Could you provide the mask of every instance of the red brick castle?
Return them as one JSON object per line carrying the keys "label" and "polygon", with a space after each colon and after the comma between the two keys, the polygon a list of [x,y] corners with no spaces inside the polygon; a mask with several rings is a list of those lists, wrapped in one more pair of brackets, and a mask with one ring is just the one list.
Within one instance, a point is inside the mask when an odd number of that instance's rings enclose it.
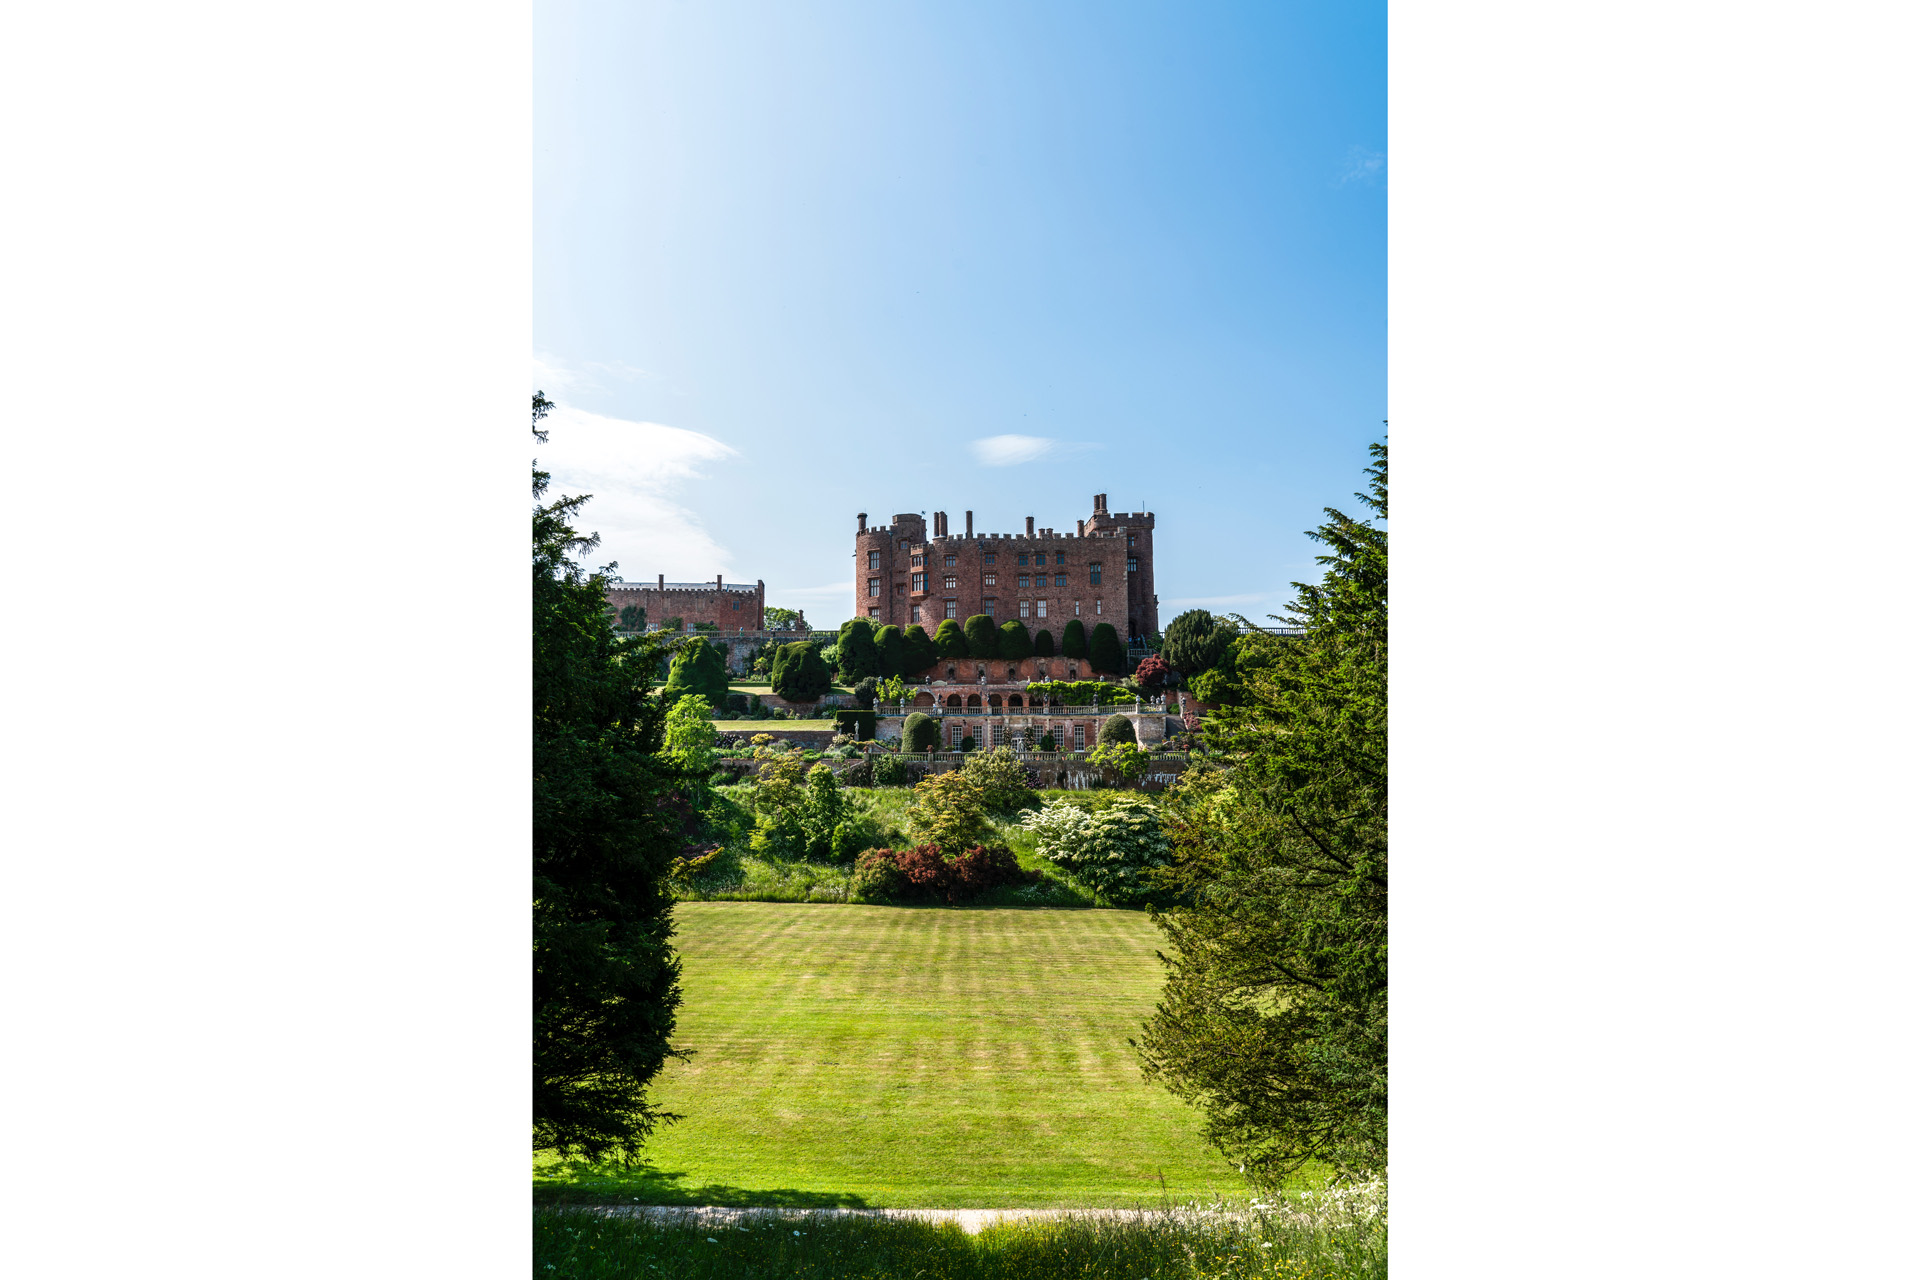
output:
{"label": "red brick castle", "polygon": [[931,536],[922,515],[896,514],[891,525],[869,527],[864,511],[857,516],[854,614],[874,619],[877,625],[922,625],[930,635],[948,617],[961,622],[980,613],[999,623],[1017,618],[1031,631],[1050,630],[1057,636],[1068,620],[1078,616],[1089,630],[1099,622],[1110,622],[1123,637],[1147,636],[1159,630],[1153,571],[1154,516],[1151,512],[1109,513],[1105,494],[1098,494],[1091,517],[1077,522],[1072,534],[1035,526],[1034,517],[1027,517],[1025,534],[974,533],[972,511],[965,512],[965,533],[951,534],[945,512],[934,512]]}

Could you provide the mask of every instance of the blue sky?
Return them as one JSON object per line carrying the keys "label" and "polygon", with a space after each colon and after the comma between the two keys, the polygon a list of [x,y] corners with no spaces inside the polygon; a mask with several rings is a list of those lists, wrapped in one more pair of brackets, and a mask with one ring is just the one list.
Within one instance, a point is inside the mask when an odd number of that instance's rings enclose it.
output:
{"label": "blue sky", "polygon": [[1282,609],[1292,580],[1315,576],[1308,530],[1328,505],[1349,509],[1386,411],[1386,18],[1384,6],[1251,4],[541,3],[535,6],[534,382],[560,401],[551,444],[537,450],[563,492],[593,491],[585,522],[627,578],[767,580],[770,603],[802,607],[817,626],[850,616],[854,514],[973,510],[980,531],[1072,526],[1104,491],[1114,509],[1153,509],[1162,625],[1186,606],[1262,615]]}

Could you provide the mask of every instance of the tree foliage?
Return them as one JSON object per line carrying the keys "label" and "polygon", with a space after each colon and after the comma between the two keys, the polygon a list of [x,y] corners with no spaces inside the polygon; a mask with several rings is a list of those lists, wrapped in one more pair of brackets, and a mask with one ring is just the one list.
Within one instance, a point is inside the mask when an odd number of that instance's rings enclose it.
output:
{"label": "tree foliage", "polygon": [[1097,735],[1097,744],[1132,744],[1136,742],[1136,735],[1131,719],[1125,714],[1115,713],[1107,718]]}
{"label": "tree foliage", "polygon": [[907,656],[899,673],[904,676],[916,675],[933,666],[941,655],[934,640],[920,624],[914,624],[907,628],[904,635],[907,649]]}
{"label": "tree foliage", "polygon": [[878,652],[879,675],[883,677],[898,676],[904,674],[911,659],[908,644],[900,627],[889,624],[879,628],[875,635],[875,645]]}
{"label": "tree foliage", "polygon": [[1221,667],[1228,662],[1237,629],[1226,619],[1216,619],[1207,609],[1193,609],[1180,614],[1167,627],[1161,653],[1169,665],[1186,677],[1192,678],[1203,672]]}
{"label": "tree foliage", "polygon": [[[674,1050],[671,1039],[680,998],[680,964],[672,948],[670,869],[688,846],[697,822],[686,794],[693,779],[663,752],[668,707],[648,694],[663,648],[655,636],[615,634],[605,598],[605,572],[586,574],[577,560],[599,542],[572,527],[587,494],[541,504],[550,476],[533,472],[532,615],[533,1148],[587,1158],[634,1157],[657,1124],[672,1119],[650,1100],[647,1087]],[[533,418],[536,437],[546,439],[539,423],[549,402],[536,393]]]}
{"label": "tree foliage", "polygon": [[991,659],[999,656],[998,645],[998,632],[992,619],[988,615],[981,614],[970,617],[966,622],[964,632],[967,649],[966,656],[976,659]]}
{"label": "tree foliage", "polygon": [[1011,748],[1001,746],[990,751],[969,755],[962,769],[978,786],[984,807],[989,813],[1010,814],[1039,803],[1037,791],[1039,775],[1021,763]]}
{"label": "tree foliage", "polygon": [[1050,629],[1040,629],[1033,637],[1033,655],[1039,657],[1052,657],[1055,652],[1055,641]]}
{"label": "tree foliage", "polygon": [[797,627],[800,617],[799,611],[775,606],[766,606],[763,610],[763,621],[769,630],[787,630]]}
{"label": "tree foliage", "polygon": [[628,631],[644,631],[646,623],[646,608],[635,605],[628,605],[621,608],[618,615],[618,629]]}
{"label": "tree foliage", "polygon": [[882,674],[880,652],[875,640],[875,627],[870,619],[857,617],[842,624],[837,643],[837,662],[839,679],[844,683],[851,683],[869,676],[877,677]]}
{"label": "tree foliage", "polygon": [[1075,659],[1086,658],[1088,654],[1086,633],[1082,620],[1075,618],[1068,620],[1063,629],[1061,648],[1062,656]]}
{"label": "tree foliage", "polygon": [[724,705],[728,694],[728,675],[725,652],[697,635],[684,642],[674,657],[663,695],[670,705],[689,695],[703,697],[711,706]]}
{"label": "tree foliage", "polygon": [[1047,802],[1040,812],[1024,819],[1021,826],[1035,834],[1037,852],[1115,906],[1137,905],[1152,898],[1155,886],[1149,872],[1169,867],[1169,848],[1155,804],[1141,795],[1125,795],[1098,812],[1059,802]]}
{"label": "tree foliage", "polygon": [[825,694],[832,684],[832,672],[812,642],[801,641],[782,646],[774,664],[770,683],[774,694],[790,701],[811,702]]}
{"label": "tree foliage", "polygon": [[1206,1137],[1261,1186],[1272,1187],[1290,1170],[1317,1157],[1352,1175],[1385,1168],[1387,1143],[1387,534],[1387,453],[1375,445],[1364,521],[1328,508],[1328,521],[1310,535],[1327,547],[1320,583],[1298,585],[1291,621],[1304,635],[1290,640],[1261,633],[1240,638],[1260,661],[1241,667],[1242,705],[1215,712],[1208,720],[1209,745],[1226,759],[1227,769],[1188,771],[1163,807],[1175,853],[1174,881],[1192,900],[1155,916],[1168,941],[1168,979],[1161,1001],[1137,1045],[1147,1071],[1202,1111]]}
{"label": "tree foliage", "polygon": [[963,658],[968,656],[968,644],[960,624],[956,619],[945,619],[939,625],[932,638],[935,645],[937,658]]}
{"label": "tree foliage", "polygon": [[706,697],[690,693],[674,699],[666,719],[664,741],[666,754],[693,779],[705,780],[713,770],[715,757],[713,748],[717,738],[717,731],[711,717],[714,709]]}
{"label": "tree foliage", "polygon": [[1088,658],[1095,671],[1110,674],[1120,674],[1125,670],[1126,664],[1125,650],[1112,624],[1100,621],[1093,629],[1088,642]]}
{"label": "tree foliage", "polygon": [[1150,655],[1139,664],[1134,673],[1133,680],[1139,687],[1149,690],[1158,690],[1166,686],[1173,675],[1173,669],[1159,655]]}
{"label": "tree foliage", "polygon": [[963,769],[932,775],[915,786],[908,815],[909,827],[919,842],[936,846],[946,855],[955,856],[971,846],[986,844],[994,835],[987,813],[987,797],[978,777]]}
{"label": "tree foliage", "polygon": [[1025,624],[1017,619],[1010,619],[1000,626],[998,638],[998,656],[1004,659],[1016,661],[1032,656],[1034,647]]}
{"label": "tree foliage", "polygon": [[918,753],[936,749],[940,746],[940,731],[938,721],[922,712],[912,712],[903,721],[902,747],[905,751]]}

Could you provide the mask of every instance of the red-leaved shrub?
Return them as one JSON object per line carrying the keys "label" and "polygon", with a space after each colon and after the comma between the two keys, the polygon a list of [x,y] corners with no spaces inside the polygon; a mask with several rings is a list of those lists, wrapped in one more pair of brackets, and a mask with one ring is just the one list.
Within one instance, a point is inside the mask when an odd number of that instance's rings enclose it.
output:
{"label": "red-leaved shrub", "polygon": [[923,844],[899,849],[871,849],[862,854],[856,868],[855,889],[864,896],[877,897],[919,895],[940,897],[950,904],[1004,884],[1030,883],[1039,879],[1039,873],[1021,870],[1013,853],[1003,846],[974,846],[951,858],[944,857],[935,844]]}
{"label": "red-leaved shrub", "polygon": [[1135,683],[1145,689],[1158,689],[1167,683],[1172,673],[1171,667],[1159,655],[1150,655],[1139,664],[1134,675]]}

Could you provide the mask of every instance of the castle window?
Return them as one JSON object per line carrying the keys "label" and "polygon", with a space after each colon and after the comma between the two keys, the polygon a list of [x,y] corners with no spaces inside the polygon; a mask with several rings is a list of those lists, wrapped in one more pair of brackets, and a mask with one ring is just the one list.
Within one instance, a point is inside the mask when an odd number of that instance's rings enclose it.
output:
{"label": "castle window", "polygon": [[869,578],[867,584],[867,595],[870,597],[876,597],[880,595],[880,580],[877,578]]}
{"label": "castle window", "polygon": [[1019,617],[1023,619],[1029,616],[1029,601],[1022,599],[1019,603]]}
{"label": "castle window", "polygon": [[1137,557],[1129,556],[1127,562],[1127,568],[1129,573],[1133,573],[1138,571],[1138,562]]}
{"label": "castle window", "polygon": [[867,611],[867,616],[870,618],[877,618],[879,611],[876,607],[870,607]]}
{"label": "castle window", "polygon": [[1102,605],[1102,600],[1097,598],[1094,602],[1095,606],[1095,614],[1098,615],[1102,614],[1103,610]]}
{"label": "castle window", "polygon": [[1020,566],[1027,566],[1029,563],[1029,557],[1027,553],[1020,553],[1017,558],[1017,564]]}
{"label": "castle window", "polygon": [[903,549],[907,549],[910,545],[910,539],[900,539],[900,547]]}
{"label": "castle window", "polygon": [[1056,552],[1055,557],[1055,562],[1056,566],[1065,566],[1067,559],[1065,552]]}
{"label": "castle window", "polygon": [[923,554],[914,554],[911,560],[911,566],[915,568],[924,567],[925,558]]}
{"label": "castle window", "polygon": [[1023,589],[1030,587],[1029,575],[1020,575],[1018,579],[1018,586]]}
{"label": "castle window", "polygon": [[877,551],[870,551],[868,554],[868,566],[869,570],[876,570],[879,566],[879,556]]}
{"label": "castle window", "polygon": [[1047,601],[1043,599],[1036,602],[1036,616],[1043,619],[1047,617]]}
{"label": "castle window", "polygon": [[1102,566],[1098,563],[1094,563],[1089,566],[1090,570],[1090,585],[1100,585],[1102,581]]}
{"label": "castle window", "polygon": [[953,575],[946,575],[944,582],[945,589],[950,590],[957,589],[957,576]]}
{"label": "castle window", "polygon": [[957,562],[956,556],[950,554],[945,557],[945,567],[954,567]]}
{"label": "castle window", "polygon": [[1080,617],[1081,608],[1080,601],[1076,600],[1073,602],[1074,616],[1076,617]]}
{"label": "castle window", "polygon": [[951,599],[944,600],[944,619],[957,619],[957,600]]}
{"label": "castle window", "polygon": [[732,603],[732,609],[737,612],[740,609],[741,605],[739,600],[735,599]]}
{"label": "castle window", "polygon": [[1054,585],[1058,587],[1063,587],[1068,585],[1068,577],[1064,574],[1056,574],[1054,578]]}
{"label": "castle window", "polygon": [[912,576],[912,590],[916,593],[923,593],[927,591],[927,581],[928,575],[925,573],[917,573]]}
{"label": "castle window", "polygon": [[984,585],[988,586],[992,586],[996,585],[996,580],[997,574],[990,572],[984,575]]}
{"label": "castle window", "polygon": [[1130,534],[1128,536],[1128,545],[1130,549],[1136,545],[1136,535]]}
{"label": "castle window", "polygon": [[921,605],[915,604],[910,607],[910,622],[916,624],[922,622]]}
{"label": "castle window", "polygon": [[985,565],[992,565],[996,564],[998,554],[989,552],[985,554],[984,561]]}
{"label": "castle window", "polygon": [[983,614],[990,619],[994,617],[997,603],[994,598],[988,598],[983,601]]}

